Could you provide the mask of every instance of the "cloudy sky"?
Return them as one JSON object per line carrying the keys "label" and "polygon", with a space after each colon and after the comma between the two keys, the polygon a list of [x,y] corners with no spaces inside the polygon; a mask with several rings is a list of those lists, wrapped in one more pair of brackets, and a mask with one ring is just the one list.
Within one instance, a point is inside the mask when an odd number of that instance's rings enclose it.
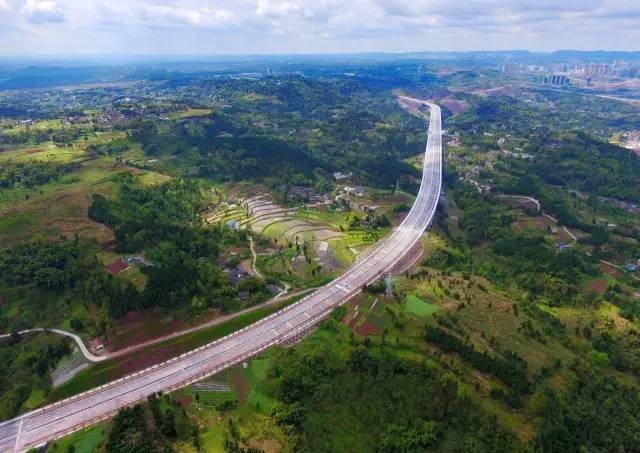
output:
{"label": "cloudy sky", "polygon": [[383,51],[528,49],[532,50],[585,49],[640,50],[640,0],[276,0],[0,0],[0,55],[159,54],[297,53]]}

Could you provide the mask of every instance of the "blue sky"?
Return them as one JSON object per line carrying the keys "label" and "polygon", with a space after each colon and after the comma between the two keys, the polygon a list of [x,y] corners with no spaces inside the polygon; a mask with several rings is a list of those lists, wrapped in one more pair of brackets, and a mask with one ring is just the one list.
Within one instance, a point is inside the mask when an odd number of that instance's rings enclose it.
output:
{"label": "blue sky", "polygon": [[321,53],[374,51],[395,52],[429,50],[486,50],[523,49],[543,51],[566,49],[640,50],[640,0],[286,0],[0,0],[0,55],[158,54]]}

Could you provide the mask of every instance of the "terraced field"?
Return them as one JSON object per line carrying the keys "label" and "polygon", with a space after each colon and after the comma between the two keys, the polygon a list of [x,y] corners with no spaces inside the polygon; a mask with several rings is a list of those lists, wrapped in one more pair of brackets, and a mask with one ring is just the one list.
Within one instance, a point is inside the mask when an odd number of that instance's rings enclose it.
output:
{"label": "terraced field", "polygon": [[[224,223],[235,222],[238,228],[249,230],[267,238],[275,244],[307,244],[309,258],[327,269],[341,269],[352,263],[355,257],[353,252],[344,253],[344,245],[336,243],[348,238],[350,234],[340,231],[339,223],[330,221],[317,215],[309,214],[315,212],[312,207],[301,212],[301,208],[280,206],[273,201],[270,195],[260,192],[251,194],[246,188],[243,192],[232,194],[231,201],[218,207],[216,212],[206,217],[206,221],[210,223],[220,222]],[[290,257],[293,268],[299,267],[296,261],[305,261],[305,257],[301,255],[297,257]]]}
{"label": "terraced field", "polygon": [[228,402],[236,401],[238,397],[228,383],[226,377],[227,373],[225,372],[205,381],[193,384],[190,389],[194,393],[198,394],[200,404],[214,406]]}
{"label": "terraced field", "polygon": [[78,373],[88,367],[89,363],[79,349],[75,348],[73,352],[70,356],[63,358],[51,375],[52,379],[52,383],[55,388],[63,384],[72,378]]}
{"label": "terraced field", "polygon": [[[305,253],[300,252],[291,256],[287,256],[288,262],[277,272],[286,273],[292,271],[301,276],[319,265],[328,272],[344,269],[350,265],[374,243],[389,232],[391,228],[384,228],[374,231],[357,228],[349,228],[348,216],[354,214],[362,218],[365,214],[360,209],[348,212],[330,209],[327,204],[318,203],[294,207],[278,205],[262,186],[239,186],[229,190],[227,203],[222,203],[212,212],[204,217],[209,224],[221,222],[241,229],[245,229],[268,239],[275,247],[297,245],[306,245]],[[358,198],[358,206],[375,206],[390,214],[390,209],[398,203],[397,197],[386,201],[375,201],[365,198]]]}

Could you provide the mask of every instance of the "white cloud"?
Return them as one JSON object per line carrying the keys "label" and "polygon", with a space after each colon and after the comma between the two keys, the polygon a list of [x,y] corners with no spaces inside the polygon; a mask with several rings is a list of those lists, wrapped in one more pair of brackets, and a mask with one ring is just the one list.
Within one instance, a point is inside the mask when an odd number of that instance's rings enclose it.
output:
{"label": "white cloud", "polygon": [[140,17],[145,21],[154,25],[185,25],[201,27],[217,27],[231,22],[235,17],[235,12],[225,9],[212,9],[205,7],[197,8],[193,9],[176,6],[160,5],[151,5],[140,10]]}
{"label": "white cloud", "polygon": [[28,21],[35,24],[44,23],[61,23],[65,21],[65,17],[63,11],[54,0],[26,0],[24,5],[22,11]]}
{"label": "white cloud", "polygon": [[[31,51],[136,52],[171,52],[210,53],[237,52],[286,52],[385,51],[512,48],[531,48],[537,50],[556,48],[612,47],[627,48],[636,46],[635,33],[640,32],[640,0],[286,0],[0,0],[0,54]],[[218,47],[210,48],[213,39]]]}
{"label": "white cloud", "polygon": [[[272,0],[259,0],[256,10],[256,14],[259,16],[275,17],[279,17],[294,13],[301,11],[301,5],[297,2]],[[307,9],[308,13],[312,13],[311,9]]]}

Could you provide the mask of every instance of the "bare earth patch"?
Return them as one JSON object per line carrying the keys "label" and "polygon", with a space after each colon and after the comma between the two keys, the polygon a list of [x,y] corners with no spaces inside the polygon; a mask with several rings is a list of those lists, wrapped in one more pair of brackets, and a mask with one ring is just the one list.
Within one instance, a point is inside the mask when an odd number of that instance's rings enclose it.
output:
{"label": "bare earth patch", "polygon": [[604,263],[600,263],[600,268],[602,272],[607,274],[615,278],[619,278],[622,276],[622,272],[617,268],[613,266]]}
{"label": "bare earth patch", "polygon": [[229,374],[231,387],[235,391],[238,396],[239,403],[245,403],[251,389],[249,384],[247,380],[241,367],[236,366],[230,369]]}
{"label": "bare earth patch", "polygon": [[37,235],[57,239],[62,236],[71,239],[77,234],[79,238],[88,239],[95,239],[102,243],[114,240],[114,234],[110,229],[88,218],[87,213],[90,202],[89,195],[78,189],[61,190],[54,194],[43,197],[35,197],[19,205],[0,212],[0,217],[8,215],[19,215],[32,216],[34,221],[27,227],[15,231],[10,239],[14,241],[26,240]]}
{"label": "bare earth patch", "polygon": [[179,320],[175,320],[167,321],[162,319],[151,310],[140,310],[142,311],[131,312],[114,322],[113,326],[110,330],[107,340],[107,344],[110,352],[114,352],[124,348],[163,336],[184,328],[184,323]]}
{"label": "bare earth patch", "polygon": [[374,335],[380,334],[383,330],[373,324],[368,317],[365,321],[355,328],[355,333],[363,336]]}
{"label": "bare earth patch", "polygon": [[463,100],[459,100],[451,98],[442,99],[440,103],[443,105],[454,114],[457,114],[465,111],[469,109],[469,104]]}
{"label": "bare earth patch", "polygon": [[586,289],[594,292],[600,294],[604,294],[606,291],[608,287],[607,281],[602,279],[597,279],[599,280],[594,280],[590,282],[585,285]]}

